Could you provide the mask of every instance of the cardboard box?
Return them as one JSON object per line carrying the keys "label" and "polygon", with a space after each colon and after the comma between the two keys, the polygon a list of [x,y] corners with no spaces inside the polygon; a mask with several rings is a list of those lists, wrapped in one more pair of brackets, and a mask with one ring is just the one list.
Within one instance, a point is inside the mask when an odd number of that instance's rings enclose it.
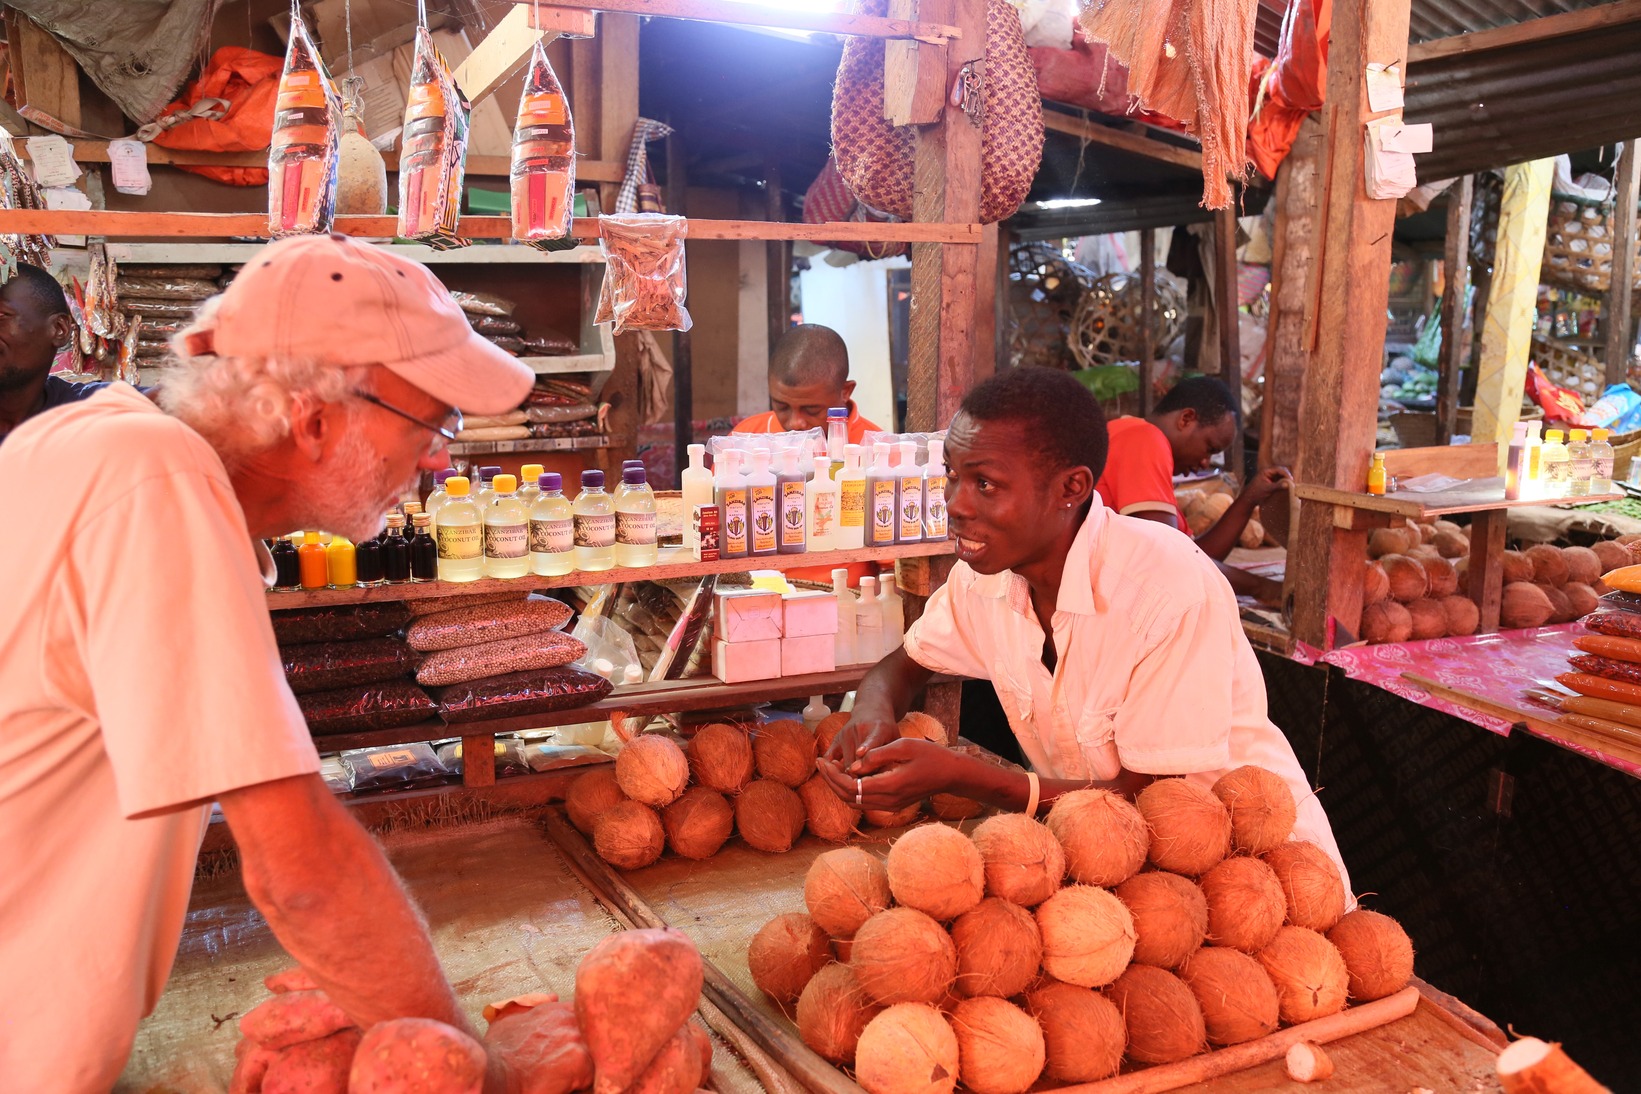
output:
{"label": "cardboard box", "polygon": [[830,672],[836,668],[834,636],[829,634],[784,638],[780,640],[780,675],[784,677]]}
{"label": "cardboard box", "polygon": [[730,642],[719,639],[714,641],[712,661],[713,675],[726,684],[778,678],[781,674],[782,658],[782,639],[771,639],[756,641]]}
{"label": "cardboard box", "polygon": [[795,638],[836,634],[838,630],[837,598],[834,593],[808,590],[783,595],[783,638]]}
{"label": "cardboard box", "polygon": [[782,638],[782,599],[778,593],[760,590],[719,591],[716,595],[714,633],[717,638],[730,642],[747,642]]}

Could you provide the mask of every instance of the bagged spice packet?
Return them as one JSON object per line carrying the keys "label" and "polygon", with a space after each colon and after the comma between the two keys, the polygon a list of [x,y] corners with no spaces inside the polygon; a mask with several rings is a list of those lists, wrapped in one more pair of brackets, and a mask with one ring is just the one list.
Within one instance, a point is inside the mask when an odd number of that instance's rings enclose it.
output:
{"label": "bagged spice packet", "polygon": [[549,62],[543,43],[536,41],[520,104],[512,146],[511,175],[511,211],[513,239],[536,246],[566,237],[572,228],[575,178],[575,135],[568,100]]}
{"label": "bagged spice packet", "polygon": [[471,108],[425,26],[417,26],[415,56],[404,122],[399,178],[398,234],[442,250],[466,246],[468,241],[457,236]]}
{"label": "bagged spice packet", "polygon": [[647,213],[601,215],[601,244],[607,262],[595,323],[611,322],[613,334],[629,330],[690,330],[694,323],[684,303],[687,294],[684,244],[689,223],[683,216]]}
{"label": "bagged spice packet", "polygon": [[327,231],[331,227],[336,194],[341,117],[341,99],[300,16],[293,18],[288,50],[278,89],[272,136],[269,148],[269,232],[274,238]]}

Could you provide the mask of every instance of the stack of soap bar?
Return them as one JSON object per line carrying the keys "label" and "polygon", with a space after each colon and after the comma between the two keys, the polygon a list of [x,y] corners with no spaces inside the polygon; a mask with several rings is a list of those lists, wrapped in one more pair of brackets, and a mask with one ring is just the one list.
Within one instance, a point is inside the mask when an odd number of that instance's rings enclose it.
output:
{"label": "stack of soap bar", "polygon": [[783,637],[781,641],[781,676],[791,676],[833,671],[836,667],[835,635],[838,629],[837,598],[832,592],[805,592],[788,593],[783,599]]}
{"label": "stack of soap bar", "polygon": [[775,678],[782,675],[783,600],[778,593],[759,590],[733,590],[717,592],[715,607],[715,636],[712,661],[713,675],[727,684]]}

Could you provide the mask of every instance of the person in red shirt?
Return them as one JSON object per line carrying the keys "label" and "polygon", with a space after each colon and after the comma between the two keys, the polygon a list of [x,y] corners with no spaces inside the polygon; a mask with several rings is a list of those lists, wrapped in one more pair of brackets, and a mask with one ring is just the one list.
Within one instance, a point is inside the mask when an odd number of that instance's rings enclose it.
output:
{"label": "person in red shirt", "polygon": [[767,433],[825,428],[829,408],[848,406],[848,443],[862,444],[866,433],[879,431],[880,427],[861,416],[851,397],[856,383],[849,379],[848,350],[843,340],[833,329],[817,324],[802,324],[789,329],[778,341],[769,363],[768,384],[771,411],[752,416],[735,425],[734,433]]}
{"label": "person in red shirt", "polygon": [[[1172,477],[1208,469],[1214,456],[1223,452],[1234,442],[1241,408],[1225,383],[1210,377],[1194,377],[1182,381],[1165,395],[1148,418],[1123,417],[1109,423],[1110,455],[1096,488],[1106,506],[1121,514],[1158,521],[1188,532],[1184,512],[1178,507]],[[1272,466],[1258,472],[1214,525],[1194,539],[1200,548],[1218,563],[1235,591],[1272,604],[1280,600],[1281,584],[1223,564],[1258,505],[1291,482],[1288,469]]]}

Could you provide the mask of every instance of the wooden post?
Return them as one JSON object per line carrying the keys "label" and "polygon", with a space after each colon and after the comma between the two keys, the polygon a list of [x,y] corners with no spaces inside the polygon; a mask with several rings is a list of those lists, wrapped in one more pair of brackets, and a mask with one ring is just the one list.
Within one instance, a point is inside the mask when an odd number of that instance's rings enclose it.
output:
{"label": "wooden post", "polygon": [[1315,302],[1316,259],[1320,251],[1319,217],[1320,169],[1323,163],[1323,126],[1314,114],[1303,122],[1292,149],[1278,171],[1275,197],[1277,208],[1273,245],[1271,300],[1265,367],[1264,416],[1259,457],[1261,466],[1281,465],[1297,471],[1300,454],[1300,408],[1311,344],[1307,334],[1309,313]]}
{"label": "wooden post", "polygon": [[1154,343],[1156,309],[1155,272],[1155,228],[1148,227],[1140,230],[1141,250],[1139,273],[1141,308],[1141,330],[1139,372],[1139,415],[1143,418],[1149,417],[1155,401],[1154,386],[1154,364],[1157,348]]}
{"label": "wooden post", "polygon": [[1444,259],[1444,289],[1441,308],[1442,340],[1438,373],[1437,418],[1438,444],[1449,444],[1455,432],[1461,372],[1469,357],[1471,345],[1471,324],[1467,298],[1470,230],[1474,188],[1473,176],[1465,175],[1449,188]]}
{"label": "wooden post", "polygon": [[[771,240],[766,245],[768,352],[772,355],[776,345],[791,324],[791,246],[789,242]],[[782,188],[783,182],[778,162],[772,157],[765,161],[764,169],[766,206],[768,219],[775,222],[783,221],[785,216]]]}
{"label": "wooden post", "polygon": [[[675,469],[680,472],[689,465],[687,449],[692,440],[693,404],[693,372],[691,336],[689,332],[674,332],[672,365],[675,441]],[[676,214],[686,214],[687,173],[682,133],[676,129],[666,138],[667,204],[669,211]]]}
{"label": "wooden post", "polygon": [[1220,366],[1219,377],[1230,389],[1238,407],[1238,425],[1227,460],[1227,468],[1239,476],[1243,475],[1245,458],[1243,441],[1245,424],[1241,419],[1243,393],[1240,346],[1238,265],[1236,256],[1238,227],[1235,206],[1215,211],[1213,290],[1217,330],[1217,348]]}
{"label": "wooden post", "polygon": [[1638,186],[1641,182],[1641,163],[1638,159],[1637,140],[1624,142],[1617,166],[1613,228],[1612,276],[1606,303],[1605,379],[1607,386],[1624,382],[1634,342],[1632,336],[1635,265],[1637,260],[1637,218]]}
{"label": "wooden post", "polygon": [[[1375,439],[1396,202],[1369,198],[1364,190],[1364,124],[1373,116],[1366,99],[1365,74],[1368,63],[1390,63],[1405,58],[1409,31],[1410,0],[1339,0],[1334,10],[1326,95],[1324,142],[1325,167],[1320,176],[1317,246],[1317,305],[1307,334],[1312,357],[1302,394],[1300,480],[1355,491],[1363,489]],[[1332,505],[1303,503],[1296,543],[1290,543],[1290,568],[1295,570],[1294,637],[1318,647],[1330,646],[1334,619],[1354,636],[1360,626],[1362,571],[1366,555],[1366,529],[1335,528]]]}

